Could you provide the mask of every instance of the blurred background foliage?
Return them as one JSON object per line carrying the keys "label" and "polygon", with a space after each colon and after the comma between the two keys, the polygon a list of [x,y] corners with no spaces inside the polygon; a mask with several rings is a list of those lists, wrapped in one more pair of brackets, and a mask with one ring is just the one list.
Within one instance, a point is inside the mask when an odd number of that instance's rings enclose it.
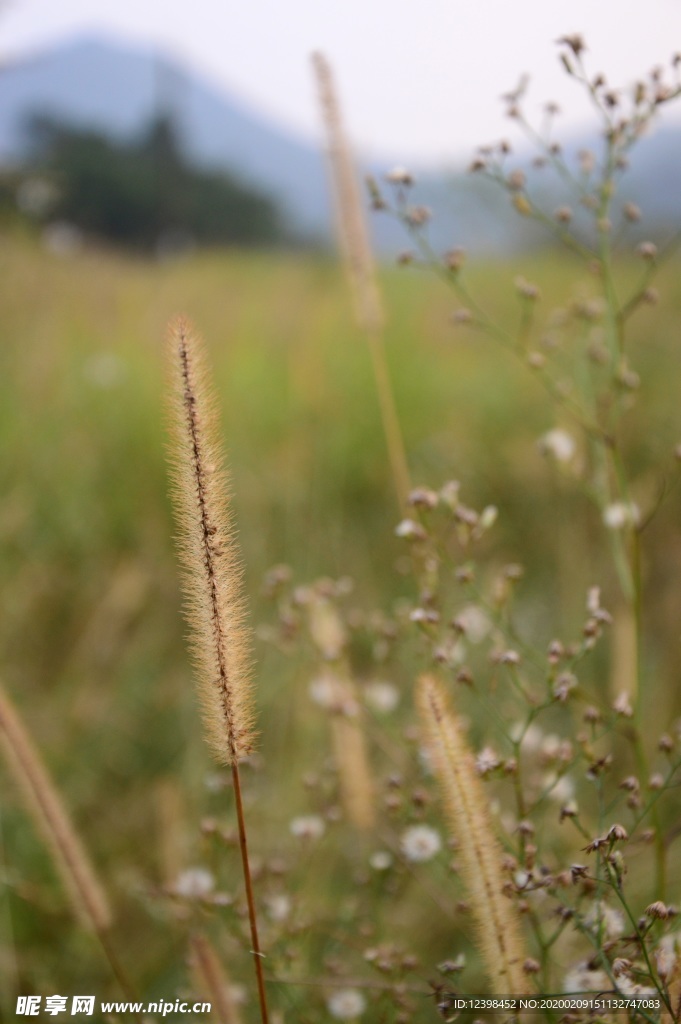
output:
{"label": "blurred background foliage", "polygon": [[6,218],[25,220],[40,229],[47,224],[67,225],[79,236],[142,252],[173,253],[198,245],[274,245],[294,241],[274,200],[225,170],[211,171],[194,166],[183,153],[178,131],[170,115],[159,114],[135,137],[122,141],[93,128],[80,128],[46,114],[35,114],[26,123],[27,150],[22,169],[2,176],[2,205]]}

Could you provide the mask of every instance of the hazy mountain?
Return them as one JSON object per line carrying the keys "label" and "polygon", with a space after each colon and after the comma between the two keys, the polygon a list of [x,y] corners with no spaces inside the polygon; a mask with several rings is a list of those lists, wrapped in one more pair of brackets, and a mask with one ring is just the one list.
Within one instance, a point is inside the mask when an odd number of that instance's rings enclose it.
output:
{"label": "hazy mountain", "polygon": [[227,167],[277,198],[295,223],[308,232],[326,231],[329,215],[323,154],[221,93],[205,81],[151,51],[120,45],[108,40],[80,38],[4,67],[0,72],[0,161],[19,160],[26,150],[27,137],[25,127],[28,116],[37,112],[54,116],[79,127],[96,128],[120,138],[139,133],[155,114],[171,111],[177,121],[187,156],[202,166]]}
{"label": "hazy mountain", "polygon": [[[187,156],[201,166],[227,168],[279,200],[292,223],[303,233],[321,238],[331,236],[331,218],[325,162],[321,150],[287,132],[198,76],[152,51],[97,38],[79,38],[0,68],[0,162],[20,161],[27,151],[26,121],[34,113],[48,114],[80,127],[95,128],[122,139],[141,132],[155,114],[171,111],[178,124]],[[543,234],[511,211],[508,198],[476,176],[415,168],[418,180],[413,200],[431,206],[437,215],[428,231],[436,250],[462,245],[475,251],[504,250],[541,241]],[[678,186],[681,163],[681,129],[669,126],[641,142],[622,188],[622,198],[638,202],[647,218],[646,227],[681,225],[681,190]],[[532,171],[528,154],[519,154],[508,166],[525,168],[548,213],[566,201],[565,188],[551,170]],[[403,229],[381,214],[370,219],[376,240],[382,252],[395,251],[408,245]],[[583,143],[574,142],[565,149],[570,160]],[[379,174],[398,161],[399,156],[372,170]]]}

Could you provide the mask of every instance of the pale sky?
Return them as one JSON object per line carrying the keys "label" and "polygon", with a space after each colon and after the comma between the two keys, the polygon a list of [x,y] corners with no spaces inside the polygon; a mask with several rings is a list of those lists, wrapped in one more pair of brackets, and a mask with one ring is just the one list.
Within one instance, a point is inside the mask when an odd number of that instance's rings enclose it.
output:
{"label": "pale sky", "polygon": [[310,51],[323,49],[334,66],[351,137],[364,155],[434,162],[466,158],[477,144],[513,136],[513,127],[503,116],[499,96],[516,84],[523,71],[532,75],[526,110],[538,116],[547,99],[560,102],[566,132],[588,122],[588,105],[558,66],[556,38],[567,33],[582,32],[589,48],[588,65],[594,73],[603,71],[612,85],[628,85],[656,64],[668,65],[673,52],[681,49],[681,0],[392,0],[117,0],[4,0],[0,17],[0,53],[15,57],[83,32],[113,33],[120,41],[155,45],[269,118],[310,140],[320,138],[318,115],[309,67]]}

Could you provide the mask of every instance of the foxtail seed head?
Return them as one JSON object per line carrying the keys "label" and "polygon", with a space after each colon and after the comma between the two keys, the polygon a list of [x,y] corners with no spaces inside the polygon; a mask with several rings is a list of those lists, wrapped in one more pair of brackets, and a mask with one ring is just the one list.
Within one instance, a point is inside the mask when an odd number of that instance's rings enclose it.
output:
{"label": "foxtail seed head", "polygon": [[458,841],[462,875],[469,891],[470,909],[476,925],[480,952],[495,993],[511,992],[520,994],[528,990],[528,982],[523,970],[525,958],[518,917],[512,904],[502,891],[504,881],[501,868],[501,851],[490,818],[485,792],[475,768],[473,757],[457,716],[451,712],[443,685],[431,675],[424,675],[419,681],[417,694],[427,745],[441,788],[452,831]]}
{"label": "foxtail seed head", "polygon": [[250,663],[250,633],[245,624],[245,613],[241,589],[242,571],[237,553],[228,501],[228,481],[220,440],[217,405],[209,374],[203,344],[185,318],[174,319],[168,330],[170,465],[173,498],[177,525],[179,558],[182,564],[186,614],[204,722],[210,746],[220,762],[230,766],[251,751],[254,742]]}
{"label": "foxtail seed head", "polygon": [[0,684],[0,745],[4,750],[8,765],[25,799],[27,808],[46,843],[78,918],[85,927],[100,934],[108,929],[113,921],[104,890],[59,793],[49,773],[8,695]]}
{"label": "foxtail seed head", "polygon": [[385,320],[377,284],[375,267],[351,150],[343,126],[341,112],[330,64],[322,53],[313,53],[312,60],[328,142],[328,156],[333,188],[338,235],[352,291],[357,321],[362,329],[369,331],[380,331]]}
{"label": "foxtail seed head", "polygon": [[241,1020],[233,993],[232,987],[218,956],[208,939],[203,934],[197,933],[190,937],[190,966],[195,977],[197,994],[209,996],[212,1003],[212,1009],[219,1024],[241,1024]]}

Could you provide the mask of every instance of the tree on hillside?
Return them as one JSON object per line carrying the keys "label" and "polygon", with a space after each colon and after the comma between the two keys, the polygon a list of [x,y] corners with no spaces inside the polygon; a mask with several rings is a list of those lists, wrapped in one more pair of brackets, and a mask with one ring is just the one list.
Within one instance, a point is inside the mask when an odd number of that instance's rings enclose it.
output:
{"label": "tree on hillside", "polygon": [[50,220],[63,220],[80,229],[84,234],[123,246],[152,251],[173,237],[202,244],[272,245],[285,239],[285,229],[276,202],[227,173],[204,171],[191,166],[183,156],[172,120],[165,116],[154,119],[140,138],[132,142],[117,142],[97,132],[76,128],[42,116],[34,118],[30,126],[33,158],[30,170],[44,177],[54,186],[54,200],[46,212]]}

